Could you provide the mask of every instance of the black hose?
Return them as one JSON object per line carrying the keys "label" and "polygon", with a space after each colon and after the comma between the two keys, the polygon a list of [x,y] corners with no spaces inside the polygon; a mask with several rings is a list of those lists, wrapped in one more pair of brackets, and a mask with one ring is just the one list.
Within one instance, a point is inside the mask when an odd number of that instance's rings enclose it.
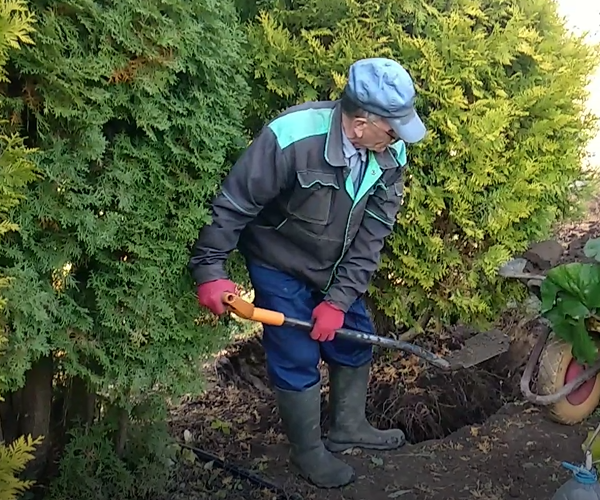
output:
{"label": "black hose", "polygon": [[213,462],[214,465],[233,475],[246,480],[258,487],[271,491],[277,495],[276,500],[302,500],[302,496],[296,493],[289,494],[281,487],[244,468],[228,463],[211,453],[183,443],[178,443],[181,447],[186,448],[193,452],[199,459],[208,462]]}

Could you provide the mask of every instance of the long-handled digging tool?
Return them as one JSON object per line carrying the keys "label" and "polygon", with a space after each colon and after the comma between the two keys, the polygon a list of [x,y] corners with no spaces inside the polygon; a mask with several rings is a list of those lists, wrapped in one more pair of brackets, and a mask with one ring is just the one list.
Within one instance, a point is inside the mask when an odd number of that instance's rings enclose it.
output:
{"label": "long-handled digging tool", "polygon": [[[501,354],[508,350],[510,343],[509,337],[501,331],[496,329],[475,335],[466,341],[464,346],[447,357],[442,358],[427,350],[413,344],[404,341],[387,338],[359,331],[342,328],[336,331],[336,335],[341,338],[379,346],[390,349],[399,350],[416,355],[432,365],[445,371],[452,371],[472,367]],[[309,332],[314,324],[310,322],[288,317],[279,312],[256,307],[251,303],[234,294],[226,293],[222,297],[223,302],[233,314],[241,318],[272,326],[293,326]]]}

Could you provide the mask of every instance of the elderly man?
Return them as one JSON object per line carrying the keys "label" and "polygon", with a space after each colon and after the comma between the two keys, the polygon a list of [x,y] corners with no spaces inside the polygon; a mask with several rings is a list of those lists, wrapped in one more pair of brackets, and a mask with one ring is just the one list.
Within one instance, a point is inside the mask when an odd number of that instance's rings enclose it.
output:
{"label": "elderly man", "polygon": [[[396,449],[406,442],[402,430],[379,431],[370,425],[364,415],[372,353],[371,347],[334,337],[337,329],[344,327],[373,333],[373,327],[362,298],[378,265],[384,241],[393,228],[403,193],[403,174],[407,163],[405,143],[416,143],[425,137],[426,129],[414,109],[415,91],[411,77],[399,63],[388,59],[374,58],[357,61],[349,69],[348,82],[340,101],[311,102],[289,108],[265,126],[231,170],[213,204],[213,222],[201,229],[189,266],[198,288],[198,302],[218,316],[225,312],[221,299],[223,293],[237,291],[223,269],[228,254],[237,247],[245,258],[255,293],[255,306],[282,312],[287,316],[315,322],[310,335],[292,328],[264,326],[263,339],[268,371],[276,395],[279,412],[291,448],[290,460],[303,477],[322,488],[340,487],[354,481],[355,470],[332,454],[354,447],[382,450]],[[322,358],[330,369],[331,430],[323,443],[320,422],[320,374],[318,366]]]}

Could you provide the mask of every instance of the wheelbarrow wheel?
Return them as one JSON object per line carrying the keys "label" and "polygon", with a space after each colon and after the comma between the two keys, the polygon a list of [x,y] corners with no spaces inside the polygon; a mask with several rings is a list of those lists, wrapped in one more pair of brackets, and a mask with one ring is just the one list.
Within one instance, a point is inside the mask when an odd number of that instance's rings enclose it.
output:
{"label": "wheelbarrow wheel", "polygon": [[[540,361],[537,384],[539,393],[546,395],[555,393],[582,372],[585,368],[574,359],[571,353],[571,346],[562,340],[552,336],[542,353]],[[600,373],[597,376],[587,381],[568,396],[548,407],[549,416],[553,421],[567,425],[574,425],[584,420],[592,414],[600,402]]]}

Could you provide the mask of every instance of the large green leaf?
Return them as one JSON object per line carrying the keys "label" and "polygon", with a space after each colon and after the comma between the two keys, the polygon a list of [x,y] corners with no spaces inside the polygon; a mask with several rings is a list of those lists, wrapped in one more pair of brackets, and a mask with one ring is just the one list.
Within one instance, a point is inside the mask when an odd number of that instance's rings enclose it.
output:
{"label": "large green leaf", "polygon": [[[576,299],[589,309],[595,309],[600,307],[600,266],[593,264],[572,263],[560,266],[553,269],[548,273],[546,278],[542,283],[541,289],[542,299],[542,313],[549,311],[555,304],[559,293],[567,294]],[[577,314],[573,310],[574,318]]]}

